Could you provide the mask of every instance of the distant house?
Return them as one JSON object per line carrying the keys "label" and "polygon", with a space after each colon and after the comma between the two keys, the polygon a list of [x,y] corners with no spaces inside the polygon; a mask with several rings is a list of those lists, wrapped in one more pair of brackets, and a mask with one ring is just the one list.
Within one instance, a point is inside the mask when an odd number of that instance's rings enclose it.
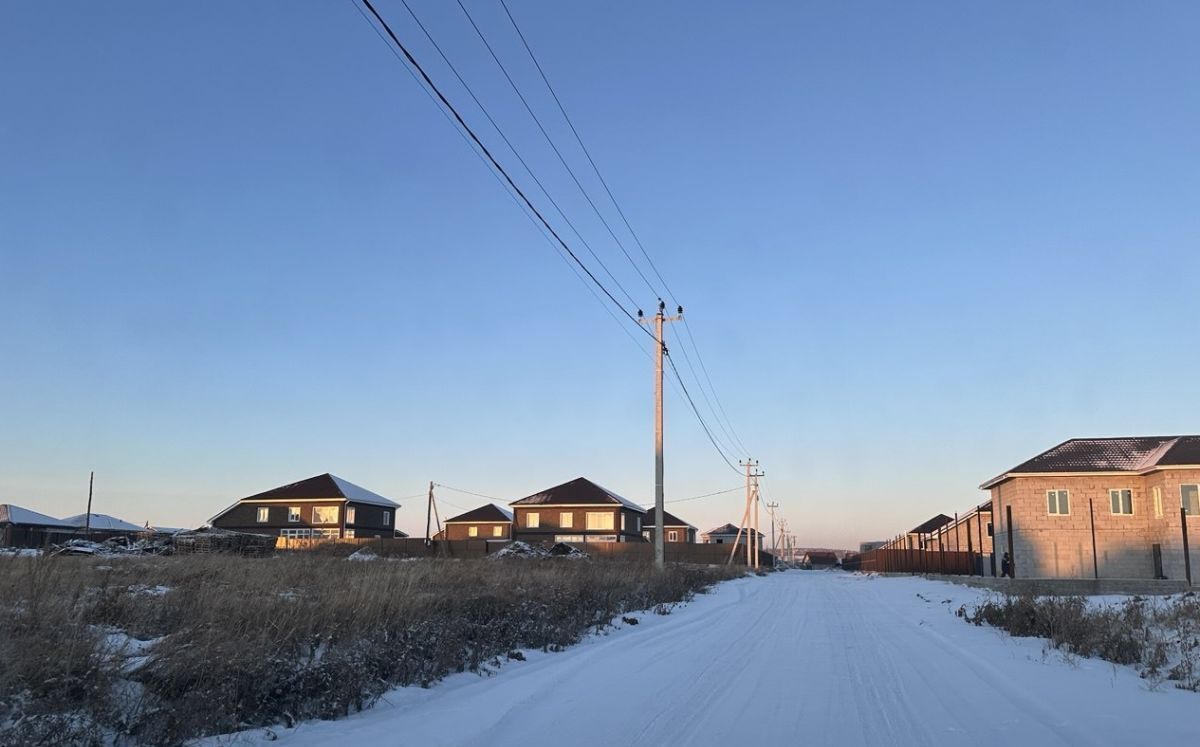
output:
{"label": "distant house", "polygon": [[816,570],[834,568],[841,564],[835,552],[828,550],[808,550],[803,555],[801,561],[801,566],[805,568]]}
{"label": "distant house", "polygon": [[907,532],[908,547],[912,549],[922,549],[932,551],[939,550],[938,540],[942,529],[953,522],[952,518],[943,514],[938,514]]}
{"label": "distant house", "polygon": [[[1016,578],[1157,578],[1183,579],[1185,575],[1182,511],[1186,511],[1189,542],[1194,560],[1200,543],[1200,435],[1071,439],[1051,448],[980,485],[990,493],[996,555],[1006,552],[1011,541]],[[1199,565],[1193,561],[1193,574],[1200,574]]]}
{"label": "distant house", "polygon": [[35,548],[42,547],[48,544],[55,544],[79,537],[79,532],[75,527],[63,521],[34,511],[10,504],[0,504],[0,546],[26,547]]}
{"label": "distant house", "polygon": [[580,477],[510,503],[514,513],[513,539],[529,542],[643,542],[642,527],[646,511],[633,502],[584,478]]}
{"label": "distant house", "polygon": [[210,520],[212,526],[224,529],[273,535],[285,539],[325,539],[395,537],[395,511],[400,507],[398,503],[336,476],[326,473],[240,499]]}
{"label": "distant house", "polygon": [[[740,545],[749,541],[749,531],[745,530],[741,532],[741,538],[738,540],[739,532],[739,527],[732,524],[726,524],[710,530],[701,534],[701,542],[707,544],[734,544],[735,540]],[[765,535],[758,531],[758,539],[760,546],[765,537]]]}
{"label": "distant house", "polygon": [[[664,520],[664,542],[675,543],[695,543],[697,539],[697,528],[668,512],[664,510],[663,514]],[[644,538],[649,542],[653,542],[656,523],[656,508],[652,506],[646,509],[646,514],[641,526]]]}
{"label": "distant house", "polygon": [[440,536],[450,540],[474,539],[497,540],[511,540],[513,515],[509,510],[489,503],[444,521],[445,529]]}
{"label": "distant house", "polygon": [[99,540],[115,537],[132,537],[146,532],[145,528],[105,514],[92,513],[88,521],[88,514],[81,514],[63,519],[64,522],[75,527],[82,533],[86,530],[87,535],[90,539]]}

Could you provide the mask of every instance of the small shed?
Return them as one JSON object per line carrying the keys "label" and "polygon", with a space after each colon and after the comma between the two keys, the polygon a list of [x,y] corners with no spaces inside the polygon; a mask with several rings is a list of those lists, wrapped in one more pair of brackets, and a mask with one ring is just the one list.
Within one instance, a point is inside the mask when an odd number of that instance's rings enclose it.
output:
{"label": "small shed", "polygon": [[0,546],[39,548],[51,544],[61,543],[79,536],[78,529],[67,522],[13,504],[0,504]]}

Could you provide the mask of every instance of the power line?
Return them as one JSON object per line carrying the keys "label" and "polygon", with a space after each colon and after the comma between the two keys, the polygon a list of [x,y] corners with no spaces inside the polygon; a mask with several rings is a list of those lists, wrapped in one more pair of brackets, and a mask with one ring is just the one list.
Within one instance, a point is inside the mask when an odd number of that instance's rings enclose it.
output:
{"label": "power line", "polygon": [[675,364],[672,356],[668,354],[666,357],[674,373],[693,412],[699,421],[706,435],[725,463],[736,473],[741,474],[741,473],[725,453],[715,439],[708,425],[699,411],[678,370]]}
{"label": "power line", "polygon": [[456,0],[458,5],[495,62],[531,117],[541,133],[585,199],[637,274],[656,297],[662,295],[650,282],[629,253],[593,200],[553,140],[490,43],[461,0]]}
{"label": "power line", "polygon": [[637,303],[590,245],[534,172],[472,89],[420,19],[413,10],[406,0],[401,1],[408,13],[495,130],[567,225],[608,276],[629,301],[632,306],[636,307]]}
{"label": "power line", "polygon": [[666,291],[666,294],[673,304],[678,305],[668,285],[651,258],[611,190],[569,116],[532,49],[504,0],[500,0],[501,5],[531,59],[583,152],[622,220],[650,266]]}
{"label": "power line", "polygon": [[447,489],[456,492],[465,494],[496,501],[503,501],[503,499],[488,495],[462,489],[439,483],[435,483],[435,486]]}
{"label": "power line", "polygon": [[[586,273],[588,277],[631,322],[637,325],[637,320],[612,294],[580,259],[561,237],[499,162],[457,110],[436,85],[424,69],[397,37],[395,33],[374,7],[369,0],[361,0],[364,6],[368,9],[403,55],[441,102],[451,113],[459,124],[496,170],[501,173],[508,184],[535,215],[546,229],[570,256],[575,263]],[[652,336],[648,330],[643,331]]]}
{"label": "power line", "polygon": [[736,487],[720,491],[713,492],[681,499],[677,499],[666,501],[667,504],[671,504],[692,501],[743,490],[745,486],[736,486]]}
{"label": "power line", "polygon": [[724,417],[734,441],[747,455],[751,452],[746,448],[733,427],[732,423],[729,419],[713,385],[702,357],[686,318],[685,317],[683,326],[691,342],[692,349],[695,351],[702,370],[708,383],[709,389],[712,393],[720,412]]}

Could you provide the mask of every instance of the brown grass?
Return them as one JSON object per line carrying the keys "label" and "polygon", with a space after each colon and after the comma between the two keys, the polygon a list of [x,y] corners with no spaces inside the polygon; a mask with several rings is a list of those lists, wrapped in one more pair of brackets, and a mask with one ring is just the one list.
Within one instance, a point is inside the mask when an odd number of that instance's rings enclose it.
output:
{"label": "brown grass", "polygon": [[[561,649],[621,613],[676,603],[739,571],[675,566],[660,574],[642,565],[579,561],[353,561],[307,553],[291,553],[263,560],[213,555],[163,558],[17,558],[0,561],[0,673],[0,744],[100,743],[114,740],[165,745],[196,736],[310,718],[335,718],[368,706],[389,688],[399,685],[428,685],[452,672],[485,670],[518,648]],[[131,646],[113,630],[151,644],[146,659],[130,658]],[[159,585],[170,590],[158,595],[146,589]]]}

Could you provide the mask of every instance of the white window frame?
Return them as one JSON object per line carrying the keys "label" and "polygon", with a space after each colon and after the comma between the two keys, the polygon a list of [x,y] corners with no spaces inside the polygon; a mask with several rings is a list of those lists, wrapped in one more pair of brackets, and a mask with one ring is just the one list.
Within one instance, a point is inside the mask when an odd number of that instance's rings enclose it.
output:
{"label": "white window frame", "polygon": [[[1132,516],[1134,513],[1132,495],[1132,489],[1128,488],[1121,488],[1117,489],[1109,489],[1110,510],[1113,515],[1122,516]],[[1129,511],[1119,510],[1113,510],[1118,507],[1124,510],[1123,498],[1123,494],[1128,494],[1129,498]]]}
{"label": "white window frame", "polygon": [[256,523],[269,523],[269,507],[265,506],[258,506],[256,513]]}
{"label": "white window frame", "polygon": [[573,512],[569,511],[562,511],[559,516],[559,528],[573,528]]}
{"label": "white window frame", "polygon": [[503,537],[503,526],[497,525],[493,527],[492,537]]}
{"label": "white window frame", "polygon": [[478,526],[473,526],[468,526],[468,537],[474,538],[478,536]]}
{"label": "white window frame", "polygon": [[301,521],[301,506],[288,506],[288,521],[291,523],[297,523]]}
{"label": "white window frame", "polygon": [[[325,525],[338,524],[340,520],[340,507],[336,505],[332,506],[314,506],[312,510],[312,524],[323,524]],[[327,518],[329,510],[333,511],[332,519],[320,517],[324,514]]]}
{"label": "white window frame", "polygon": [[627,531],[627,516],[625,512],[621,510],[620,515],[620,531],[623,532]]}
{"label": "white window frame", "polygon": [[614,531],[615,522],[612,511],[585,512],[585,529],[588,531]]}
{"label": "white window frame", "polygon": [[[1066,489],[1053,489],[1046,491],[1047,509],[1048,515],[1057,516],[1068,516],[1071,514],[1070,507],[1070,491]],[[1055,509],[1062,509],[1064,495],[1065,497],[1067,510],[1065,512],[1060,510],[1050,511],[1050,498],[1051,494],[1055,494]]]}
{"label": "white window frame", "polygon": [[668,530],[668,541],[673,542],[678,542],[678,530]]}
{"label": "white window frame", "polygon": [[382,520],[383,526],[390,526],[392,517],[391,511],[384,511],[382,514]]}
{"label": "white window frame", "polygon": [[1155,517],[1162,520],[1164,514],[1163,509],[1162,490],[1161,486],[1154,486],[1152,489],[1153,494]]}
{"label": "white window frame", "polygon": [[1180,502],[1181,508],[1188,509],[1185,499],[1184,488],[1195,488],[1197,501],[1196,511],[1188,510],[1188,516],[1195,516],[1200,515],[1200,484],[1191,484],[1180,484]]}
{"label": "white window frame", "polygon": [[347,524],[352,524],[356,523],[356,506],[347,506],[345,511],[346,521]]}
{"label": "white window frame", "polygon": [[299,528],[295,529],[291,528],[280,529],[280,537],[288,540],[305,539],[311,538],[312,534],[310,529],[304,528]]}
{"label": "white window frame", "polygon": [[351,528],[346,529],[344,534],[345,538],[349,538],[352,539],[356,538],[355,530]]}
{"label": "white window frame", "polygon": [[540,516],[539,512],[526,512],[525,517],[525,524],[526,528],[540,528]]}

